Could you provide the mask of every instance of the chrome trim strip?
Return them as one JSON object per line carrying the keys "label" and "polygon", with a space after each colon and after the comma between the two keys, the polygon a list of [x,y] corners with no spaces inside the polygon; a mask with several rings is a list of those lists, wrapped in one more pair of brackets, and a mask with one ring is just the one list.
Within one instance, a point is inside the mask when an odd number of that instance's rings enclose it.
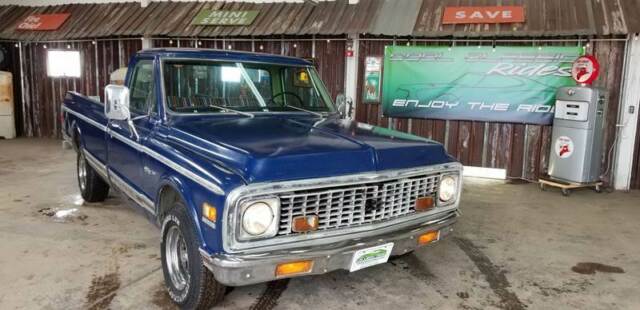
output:
{"label": "chrome trim strip", "polygon": [[[116,132],[109,130],[106,126],[102,125],[87,117],[69,109],[69,108],[63,106],[64,110],[114,136],[119,140],[137,150],[147,154],[162,163],[188,178],[204,186],[216,194],[223,195],[226,193],[218,185],[190,171],[147,147],[136,142]],[[182,158],[187,162],[194,163],[186,158]]]}
{"label": "chrome trim strip", "polygon": [[336,230],[320,232],[245,242],[239,242],[236,237],[235,228],[238,224],[237,206],[240,199],[249,197],[297,190],[316,189],[327,187],[343,186],[410,177],[423,174],[438,173],[457,173],[461,176],[462,166],[459,162],[452,162],[438,165],[390,171],[356,174],[352,175],[270,183],[266,182],[252,184],[238,187],[228,194],[222,218],[226,220],[222,226],[223,240],[223,247],[226,253],[242,253],[270,251],[278,249],[340,241],[346,238],[351,239],[360,236],[364,237],[379,234],[380,230],[396,225],[403,226],[407,224],[428,220],[440,214],[452,211],[458,208],[461,187],[456,202],[450,205],[436,208],[432,211],[399,218],[392,220],[374,224]]}
{"label": "chrome trim strip", "polygon": [[67,112],[70,113],[79,118],[102,130],[106,132],[107,131],[107,127],[77,112],[72,110],[67,107],[63,105],[62,109]]}
{"label": "chrome trim strip", "polygon": [[83,152],[87,161],[94,169],[103,179],[104,180],[108,182],[109,180],[107,169],[106,165],[105,165],[98,159],[91,154],[88,150],[84,149],[82,149]]}
{"label": "chrome trim strip", "polygon": [[114,185],[127,196],[141,206],[147,211],[154,215],[156,214],[155,210],[154,203],[142,193],[136,190],[125,182],[125,181],[116,174],[113,169],[108,169],[110,180],[113,186]]}

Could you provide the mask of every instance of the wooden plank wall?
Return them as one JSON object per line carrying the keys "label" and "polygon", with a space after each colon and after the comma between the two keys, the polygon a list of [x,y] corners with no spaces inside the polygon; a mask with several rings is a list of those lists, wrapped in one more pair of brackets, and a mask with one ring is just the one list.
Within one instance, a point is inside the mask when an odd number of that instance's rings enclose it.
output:
{"label": "wooden plank wall", "polygon": [[[131,55],[141,48],[141,40],[122,40],[70,42],[31,43],[23,45],[23,65],[25,84],[25,93],[21,107],[23,115],[20,130],[26,136],[61,138],[60,120],[61,114],[61,105],[67,91],[77,91],[84,94],[94,96],[102,95],[104,87],[109,83],[109,74],[121,66],[122,59],[128,60]],[[81,78],[52,78],[47,76],[47,51],[54,49],[80,51],[82,65]]]}
{"label": "wooden plank wall", "polygon": [[[102,97],[104,87],[109,83],[109,75],[115,70],[128,64],[129,60],[142,46],[142,41],[138,39],[109,40],[73,42],[31,43],[22,46],[25,81],[25,98],[19,105],[17,111],[21,117],[17,123],[18,131],[24,136],[61,138],[60,124],[61,106],[66,91],[77,91],[83,94]],[[300,57],[312,59],[313,42],[309,40],[297,40],[293,39],[284,41],[268,40],[263,41],[239,40],[175,40],[170,44],[169,40],[159,39],[152,42],[155,47],[177,47],[179,42],[181,47],[222,48],[247,51],[252,51]],[[345,46],[342,40],[330,41],[323,39],[317,39],[315,48],[316,54],[314,60],[321,76],[327,85],[333,97],[344,91]],[[46,75],[47,49],[77,50],[81,52],[82,73],[80,78],[51,78]],[[13,62],[15,72],[20,72],[19,63],[16,57]]]}
{"label": "wooden plank wall", "polygon": [[[382,109],[379,103],[365,104],[361,102],[364,67],[365,56],[384,56],[384,46],[394,44],[393,40],[361,40],[359,48],[359,75],[356,120],[374,125],[396,129],[432,139],[444,144],[448,151],[465,165],[506,169],[508,177],[515,179],[536,180],[547,172],[552,127],[514,123],[483,122],[471,121],[450,121],[423,119],[392,119],[382,115]],[[601,74],[594,85],[609,89],[605,133],[604,149],[602,159],[604,173],[610,161],[606,155],[614,139],[619,99],[619,88],[624,55],[625,42],[613,41],[599,41],[590,45],[587,52],[596,54],[601,64]],[[406,44],[408,41],[395,41],[397,45]],[[427,45],[423,42],[411,42],[408,44]],[[566,43],[575,46],[576,42]]]}

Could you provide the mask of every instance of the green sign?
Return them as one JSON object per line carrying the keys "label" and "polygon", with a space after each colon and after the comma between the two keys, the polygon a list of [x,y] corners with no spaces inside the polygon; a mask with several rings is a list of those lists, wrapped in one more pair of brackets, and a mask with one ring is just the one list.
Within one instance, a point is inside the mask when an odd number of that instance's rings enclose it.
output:
{"label": "green sign", "polygon": [[205,10],[200,11],[196,17],[191,22],[192,25],[212,25],[235,26],[243,26],[250,25],[255,19],[259,13],[259,11],[252,10],[254,11],[218,10]]}
{"label": "green sign", "polygon": [[556,89],[563,86],[575,85],[570,73],[573,61],[583,53],[581,47],[545,47],[541,49],[534,47],[452,47],[387,46],[385,50],[383,82],[383,113],[387,116],[396,117],[509,122],[539,124],[551,124],[553,117]]}
{"label": "green sign", "polygon": [[363,102],[379,102],[380,100],[381,69],[382,63],[382,57],[366,57],[365,60],[364,86],[363,89]]}

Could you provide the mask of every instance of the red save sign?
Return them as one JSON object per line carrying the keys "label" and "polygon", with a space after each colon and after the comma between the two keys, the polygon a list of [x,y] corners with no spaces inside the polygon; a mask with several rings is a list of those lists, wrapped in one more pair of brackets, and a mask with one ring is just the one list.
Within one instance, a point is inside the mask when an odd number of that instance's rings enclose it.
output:
{"label": "red save sign", "polygon": [[57,14],[36,14],[27,16],[23,21],[18,24],[17,29],[20,30],[55,30],[59,28],[67,19],[70,15],[70,13],[61,13]]}
{"label": "red save sign", "polygon": [[479,7],[447,7],[445,8],[442,20],[442,24],[472,24],[495,23],[520,23],[525,21],[523,6],[481,6]]}

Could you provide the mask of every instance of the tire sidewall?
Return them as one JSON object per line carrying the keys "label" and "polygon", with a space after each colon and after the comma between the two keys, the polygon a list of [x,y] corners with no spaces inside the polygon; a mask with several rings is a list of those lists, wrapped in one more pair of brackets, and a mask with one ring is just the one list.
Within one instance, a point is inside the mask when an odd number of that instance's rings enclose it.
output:
{"label": "tire sidewall", "polygon": [[[161,256],[163,273],[166,287],[171,298],[175,303],[182,307],[187,308],[194,303],[200,290],[197,286],[201,284],[202,264],[202,260],[200,256],[198,244],[191,221],[188,217],[182,204],[177,203],[164,218],[161,230],[162,234],[161,247]],[[189,259],[189,267],[190,277],[186,284],[185,288],[181,290],[176,289],[170,279],[169,273],[166,260],[166,238],[170,228],[176,225],[186,242]]]}

